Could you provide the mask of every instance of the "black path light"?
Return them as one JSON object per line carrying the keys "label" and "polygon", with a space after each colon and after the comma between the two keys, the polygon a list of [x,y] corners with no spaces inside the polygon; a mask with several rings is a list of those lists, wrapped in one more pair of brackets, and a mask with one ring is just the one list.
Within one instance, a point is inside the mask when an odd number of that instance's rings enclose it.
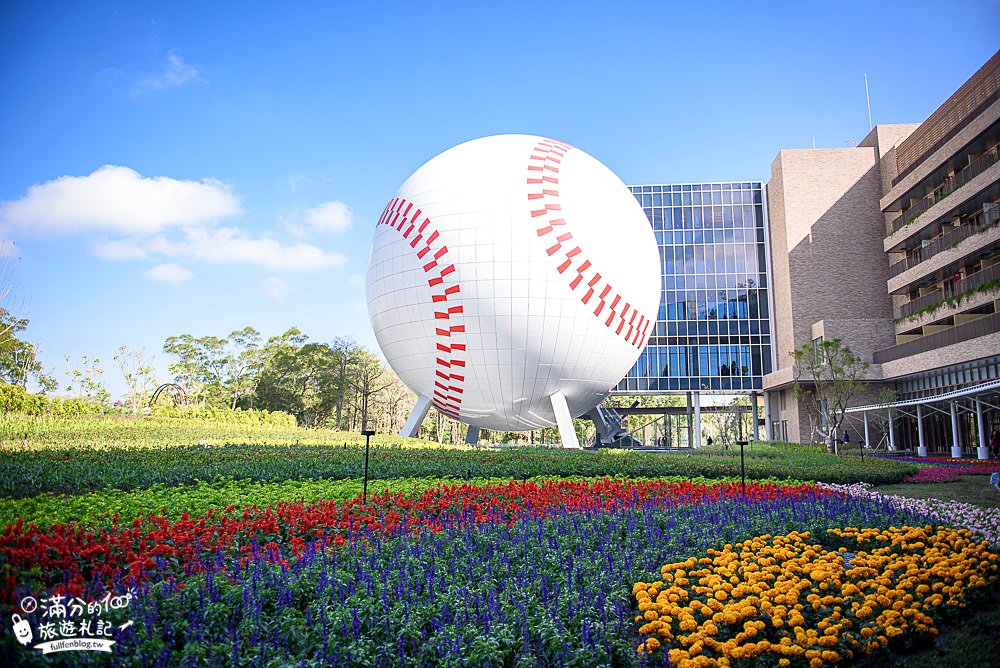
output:
{"label": "black path light", "polygon": [[745,485],[745,469],[744,446],[748,444],[746,440],[740,440],[736,442],[740,447],[741,473],[741,479],[742,493],[744,497],[746,496]]}
{"label": "black path light", "polygon": [[365,454],[365,460],[363,484],[363,503],[367,504],[367,487],[368,483],[369,461],[370,437],[376,433],[374,430],[365,428],[361,433],[366,437]]}
{"label": "black path light", "polygon": [[737,406],[737,414],[738,432],[739,434],[737,443],[740,447],[741,473],[741,483],[742,493],[745,499],[746,494],[745,485],[745,466],[744,447],[749,442],[743,438],[743,428],[742,413]]}

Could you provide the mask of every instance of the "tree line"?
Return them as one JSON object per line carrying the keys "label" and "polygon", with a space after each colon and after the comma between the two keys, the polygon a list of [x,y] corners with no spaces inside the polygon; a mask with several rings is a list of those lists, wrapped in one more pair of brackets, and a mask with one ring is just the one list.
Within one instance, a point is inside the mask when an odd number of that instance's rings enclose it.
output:
{"label": "tree line", "polygon": [[171,395],[171,401],[198,408],[219,407],[281,411],[294,415],[299,425],[359,432],[367,419],[369,427],[381,431],[399,430],[414,397],[397,376],[375,355],[349,338],[339,337],[329,342],[314,342],[296,327],[264,340],[258,330],[248,325],[223,337],[183,334],[167,337],[162,350],[174,359],[169,367],[174,382],[182,391]]}

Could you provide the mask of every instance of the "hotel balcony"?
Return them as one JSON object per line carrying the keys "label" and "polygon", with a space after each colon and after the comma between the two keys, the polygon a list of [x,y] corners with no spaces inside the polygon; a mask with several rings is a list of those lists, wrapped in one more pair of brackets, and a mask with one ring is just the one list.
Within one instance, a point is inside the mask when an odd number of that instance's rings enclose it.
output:
{"label": "hotel balcony", "polygon": [[906,376],[932,369],[962,363],[989,355],[1000,349],[1000,313],[991,313],[984,315],[970,314],[968,320],[875,352],[873,356],[873,363],[881,365],[883,377],[890,378]]}
{"label": "hotel balcony", "polygon": [[993,263],[989,260],[1000,252],[1000,203],[984,202],[980,211],[970,218],[954,220],[948,228],[936,238],[922,240],[919,246],[908,251],[906,257],[893,263],[891,259],[887,287],[890,294],[896,296],[925,292],[934,285],[947,280],[960,279]]}
{"label": "hotel balcony", "polygon": [[927,318],[939,319],[955,315],[956,308],[966,310],[977,307],[994,300],[1000,295],[1000,258],[996,263],[957,281],[948,280],[935,286],[933,290],[902,304],[896,311],[897,321],[902,325],[908,322],[914,325],[928,324]]}
{"label": "hotel balcony", "polygon": [[[900,204],[901,210],[887,222],[888,235],[882,244],[887,253],[901,252],[935,236],[954,219],[968,215],[977,203],[997,198],[1000,193],[1000,147],[991,135],[989,146],[980,154],[968,153],[958,162],[971,159],[970,163],[960,170],[947,165],[935,172],[934,176],[905,198],[909,205]],[[993,130],[994,135],[1000,136],[1000,123]],[[888,210],[882,210],[888,215],[894,215]]]}

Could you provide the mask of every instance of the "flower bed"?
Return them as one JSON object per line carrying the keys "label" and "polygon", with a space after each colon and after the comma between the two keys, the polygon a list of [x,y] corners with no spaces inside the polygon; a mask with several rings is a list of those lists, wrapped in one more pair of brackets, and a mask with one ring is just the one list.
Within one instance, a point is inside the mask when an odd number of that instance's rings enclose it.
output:
{"label": "flower bed", "polygon": [[[91,538],[77,524],[42,532],[21,526],[8,529],[0,559],[7,576],[5,600],[69,588],[88,596],[135,586],[136,597],[128,612],[135,623],[115,636],[114,665],[260,665],[297,663],[419,666],[434,665],[638,665],[628,586],[663,563],[763,533],[913,521],[914,515],[889,504],[809,486],[750,485],[744,498],[738,484],[706,485],[605,481],[439,487],[415,496],[381,495],[365,506],[358,501],[292,504],[184,518],[174,522],[148,517]],[[44,660],[23,651],[7,633],[0,640],[0,665]],[[130,578],[138,566],[138,584]]]}
{"label": "flower bed", "polygon": [[874,459],[911,463],[926,466],[951,467],[971,467],[980,473],[994,471],[999,466],[998,462],[990,460],[968,459],[957,459],[946,457],[937,456],[933,457],[926,457],[899,455],[880,455],[874,455]]}
{"label": "flower bed", "polygon": [[993,473],[1000,473],[1000,463],[984,462],[980,464],[972,464],[964,463],[960,465],[955,464],[942,466],[929,466],[921,467],[916,473],[906,476],[902,482],[909,483],[940,483],[958,481],[962,476],[981,475],[989,475]]}
{"label": "flower bed", "polygon": [[[0,537],[0,585],[9,613],[19,612],[13,604],[27,594],[39,596],[65,591],[88,599],[134,587],[135,597],[126,617],[135,623],[115,634],[113,665],[329,665],[428,666],[642,665],[668,661],[667,651],[637,654],[638,634],[629,582],[646,581],[662,564],[684,562],[693,554],[725,553],[724,544],[754,547],[752,536],[813,534],[828,543],[858,541],[853,535],[833,536],[827,529],[849,526],[886,527],[928,522],[929,507],[907,504],[854,487],[748,483],[746,496],[738,483],[706,484],[658,480],[590,479],[443,485],[375,495],[365,505],[359,498],[267,503],[238,509],[233,505],[188,515],[147,515],[98,527],[73,522],[41,528],[15,522]],[[0,635],[0,665],[46,665],[46,658],[17,646],[11,634]],[[862,558],[860,551],[852,567],[876,563],[876,548]],[[842,557],[827,549],[827,572]],[[862,650],[847,645],[817,651]],[[258,489],[235,485],[249,495]]]}
{"label": "flower bed", "polygon": [[[740,485],[731,482],[712,485],[658,481],[633,482],[609,478],[590,482],[550,481],[542,483],[513,481],[503,484],[436,486],[412,497],[399,493],[375,494],[366,505],[361,498],[304,503],[286,502],[238,509],[233,505],[199,515],[184,514],[176,521],[155,513],[106,527],[88,527],[77,523],[55,524],[45,530],[19,520],[0,535],[0,601],[8,601],[13,589],[32,568],[41,572],[25,584],[48,587],[67,581],[72,594],[81,591],[85,583],[97,577],[107,583],[122,572],[139,581],[149,572],[188,576],[204,570],[204,556],[218,552],[246,557],[256,549],[283,565],[302,554],[307,539],[320,539],[324,545],[342,545],[354,535],[370,532],[385,534],[425,527],[437,532],[447,522],[473,525],[488,522],[510,522],[526,516],[544,517],[556,510],[625,509],[641,506],[662,507],[686,503],[701,503],[742,496]],[[780,486],[772,484],[749,484],[745,490],[748,501],[830,496],[835,493],[806,486]]]}
{"label": "flower bed", "polygon": [[815,668],[872,653],[905,636],[938,635],[937,624],[948,608],[965,607],[976,592],[996,582],[1000,555],[990,551],[986,542],[976,542],[969,530],[907,526],[887,529],[829,529],[825,541],[841,545],[838,551],[818,544],[808,532],[774,536],[764,535],[662,567],[662,581],[636,583],[632,589],[640,614],[634,618],[644,639],[637,649],[638,654],[666,653],[670,661],[680,667],[750,665],[756,660],[783,665],[805,662]]}
{"label": "flower bed", "polygon": [[902,511],[925,517],[936,523],[968,529],[995,546],[1000,546],[1000,508],[985,508],[953,500],[946,501],[935,499],[915,499],[907,497],[883,494],[875,490],[868,484],[861,483],[853,485],[841,485],[819,484],[818,487],[832,491],[839,492],[861,499],[869,499],[877,503],[888,503]]}

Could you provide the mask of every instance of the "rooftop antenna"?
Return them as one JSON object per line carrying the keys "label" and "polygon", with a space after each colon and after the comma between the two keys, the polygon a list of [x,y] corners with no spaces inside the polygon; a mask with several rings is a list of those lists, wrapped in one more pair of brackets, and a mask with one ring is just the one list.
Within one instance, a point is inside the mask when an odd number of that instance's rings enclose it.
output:
{"label": "rooftop antenna", "polygon": [[864,74],[865,81],[866,99],[869,124],[869,131],[873,128],[871,113],[870,102],[869,88],[868,84],[867,73]]}

